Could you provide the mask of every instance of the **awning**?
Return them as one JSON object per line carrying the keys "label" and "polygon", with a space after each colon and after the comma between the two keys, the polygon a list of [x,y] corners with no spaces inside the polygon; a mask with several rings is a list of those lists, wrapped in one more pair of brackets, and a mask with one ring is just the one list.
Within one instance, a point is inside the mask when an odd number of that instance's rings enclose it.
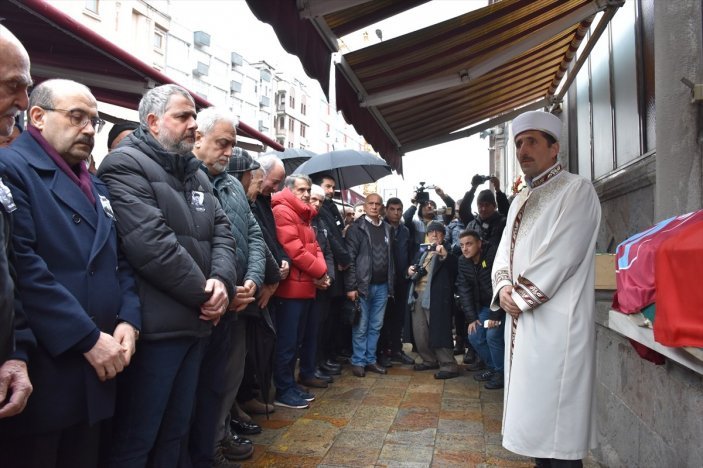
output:
{"label": "awning", "polygon": [[[30,54],[32,77],[38,82],[51,78],[64,78],[76,80],[88,86],[98,100],[136,110],[144,92],[152,87],[170,83],[177,84],[170,78],[132,55],[49,4],[41,0],[5,0],[0,3],[0,17],[4,19],[3,24],[17,36]],[[282,145],[241,121],[238,128],[241,133],[256,139],[273,149],[282,150]],[[191,92],[199,108],[213,105],[198,95]]]}
{"label": "awning", "polygon": [[[557,89],[597,12],[608,10],[599,24],[606,24],[623,0],[504,0],[429,27],[343,55],[336,71],[336,87],[337,107],[361,135],[396,169],[401,168],[401,156],[406,152],[467,136],[511,118],[516,112],[554,104]],[[329,42],[334,29],[347,31],[354,20],[353,14],[345,17],[339,11],[336,23],[330,25],[331,13],[314,18],[316,23],[324,22],[328,25],[325,40]],[[365,3],[351,9],[360,9],[369,5]],[[592,34],[593,43],[599,36]]]}

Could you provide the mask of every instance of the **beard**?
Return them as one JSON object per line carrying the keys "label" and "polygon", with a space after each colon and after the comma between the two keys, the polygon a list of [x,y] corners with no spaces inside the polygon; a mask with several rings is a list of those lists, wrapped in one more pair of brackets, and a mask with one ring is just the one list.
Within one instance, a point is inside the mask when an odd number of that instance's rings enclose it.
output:
{"label": "beard", "polygon": [[181,155],[185,155],[193,150],[195,135],[195,130],[192,131],[188,130],[182,136],[177,135],[169,129],[163,126],[159,128],[157,140],[167,151]]}

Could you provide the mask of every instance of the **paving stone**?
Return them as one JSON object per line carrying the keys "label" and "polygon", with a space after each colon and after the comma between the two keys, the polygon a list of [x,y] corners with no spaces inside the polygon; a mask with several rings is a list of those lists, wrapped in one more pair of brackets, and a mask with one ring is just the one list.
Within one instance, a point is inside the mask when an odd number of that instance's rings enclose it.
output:
{"label": "paving stone", "polygon": [[[500,445],[486,444],[486,453],[490,463],[492,459],[494,464],[499,464],[508,461],[528,463],[530,467],[534,465],[532,458],[522,456],[509,451]],[[523,466],[519,464],[513,464],[512,466]]]}
{"label": "paving stone", "polygon": [[362,400],[361,404],[365,406],[384,406],[397,408],[404,397],[404,394],[398,395],[372,395],[365,396],[367,397]]}
{"label": "paving stone", "polygon": [[366,397],[369,390],[369,387],[355,387],[345,386],[332,389],[326,394],[326,400],[361,400]]}
{"label": "paving stone", "polygon": [[411,409],[399,409],[394,422],[390,430],[420,430],[433,428],[437,428],[438,414],[434,412],[423,411],[419,411]]}
{"label": "paving stone", "polygon": [[408,386],[407,393],[432,393],[441,394],[443,390],[443,383],[436,381],[435,382],[429,383],[412,383]]}
{"label": "paving stone", "polygon": [[486,457],[484,451],[470,451],[452,450],[441,448],[435,448],[434,455],[433,453],[432,467],[442,467],[453,466],[470,467],[485,461]]}
{"label": "paving stone", "polygon": [[339,447],[333,446],[322,460],[323,466],[348,467],[374,467],[381,451],[381,448],[356,448],[352,449],[348,447]]}
{"label": "paving stone", "polygon": [[381,450],[387,431],[383,430],[379,431],[353,430],[346,429],[341,431],[336,438],[333,445],[333,448],[347,448],[351,449],[364,448],[372,448]]}
{"label": "paving stone", "polygon": [[340,400],[327,400],[325,401],[317,402],[317,404],[308,409],[305,417],[312,418],[317,418],[321,417],[334,418],[351,419],[351,418],[361,403],[360,401],[352,400],[338,401]]}
{"label": "paving stone", "polygon": [[485,451],[485,437],[481,434],[451,433],[447,433],[437,432],[435,439],[435,447],[448,450],[471,451],[479,451],[483,454]]}
{"label": "paving stone", "polygon": [[400,408],[425,408],[437,411],[440,409],[441,395],[436,393],[407,393],[400,404]]}
{"label": "paving stone", "polygon": [[378,461],[379,466],[385,464],[394,467],[404,467],[419,466],[428,467],[432,461],[433,451],[433,447],[429,446],[414,446],[411,450],[405,445],[390,443],[386,443],[382,449]]}
{"label": "paving stone", "polygon": [[460,411],[465,412],[469,411],[481,413],[481,405],[480,400],[474,399],[465,399],[447,398],[444,396],[441,401],[441,410],[450,412],[453,411]]}
{"label": "paving stone", "polygon": [[482,434],[484,430],[483,422],[479,421],[463,420],[443,419],[439,419],[437,427],[437,432],[444,433],[457,433],[478,434]]}
{"label": "paving stone", "polygon": [[250,466],[255,467],[265,466],[274,467],[318,467],[323,457],[307,456],[292,454],[279,453],[268,451],[255,461],[249,461],[241,464],[244,467]]}
{"label": "paving stone", "polygon": [[332,445],[333,441],[339,432],[338,428],[328,422],[302,418],[297,421],[283,434],[273,443],[269,447],[269,451],[313,457],[323,457]]}
{"label": "paving stone", "polygon": [[360,406],[357,410],[347,426],[348,429],[375,430],[380,430],[387,431],[391,426],[395,418],[398,408],[384,407],[368,407]]}
{"label": "paving stone", "polygon": [[390,444],[407,445],[413,446],[413,450],[407,450],[411,453],[416,447],[425,446],[433,446],[435,437],[437,432],[437,428],[427,428],[429,429],[417,430],[392,430],[387,433],[385,440],[384,447]]}

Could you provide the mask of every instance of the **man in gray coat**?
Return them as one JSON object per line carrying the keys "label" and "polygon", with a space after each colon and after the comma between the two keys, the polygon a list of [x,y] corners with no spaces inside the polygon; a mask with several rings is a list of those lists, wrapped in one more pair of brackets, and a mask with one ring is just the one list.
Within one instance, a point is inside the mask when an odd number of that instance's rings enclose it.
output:
{"label": "man in gray coat", "polygon": [[[240,314],[255,298],[264,281],[266,247],[261,230],[251,211],[245,191],[240,181],[227,173],[236,139],[237,119],[231,113],[213,107],[201,111],[197,118],[198,127],[193,153],[202,163],[201,169],[208,175],[217,197],[231,224],[231,231],[236,241],[236,269],[239,274],[235,295],[223,320],[214,330],[206,349],[201,368],[194,422],[190,433],[190,454],[194,467],[227,466],[226,460],[244,460],[253,454],[253,445],[246,439],[242,439],[228,430],[229,411],[235,400],[245,370],[247,317]],[[258,169],[258,163],[240,157],[231,161],[236,165],[249,170]]]}

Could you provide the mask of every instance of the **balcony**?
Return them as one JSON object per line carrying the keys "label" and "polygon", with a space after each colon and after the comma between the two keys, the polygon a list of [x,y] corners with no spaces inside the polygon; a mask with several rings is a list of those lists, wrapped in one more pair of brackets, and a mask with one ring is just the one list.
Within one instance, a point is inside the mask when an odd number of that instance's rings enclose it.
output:
{"label": "balcony", "polygon": [[268,96],[262,95],[259,99],[259,104],[261,108],[266,107],[270,107],[270,99]]}
{"label": "balcony", "polygon": [[242,84],[239,82],[235,80],[231,80],[230,83],[230,91],[234,93],[241,93],[242,88]]}
{"label": "balcony", "polygon": [[231,65],[234,66],[242,66],[243,64],[243,58],[241,55],[236,52],[231,52]]}
{"label": "balcony", "polygon": [[207,76],[209,72],[209,66],[206,64],[202,62],[197,62],[196,66],[193,70],[193,75],[199,77],[203,76]]}

